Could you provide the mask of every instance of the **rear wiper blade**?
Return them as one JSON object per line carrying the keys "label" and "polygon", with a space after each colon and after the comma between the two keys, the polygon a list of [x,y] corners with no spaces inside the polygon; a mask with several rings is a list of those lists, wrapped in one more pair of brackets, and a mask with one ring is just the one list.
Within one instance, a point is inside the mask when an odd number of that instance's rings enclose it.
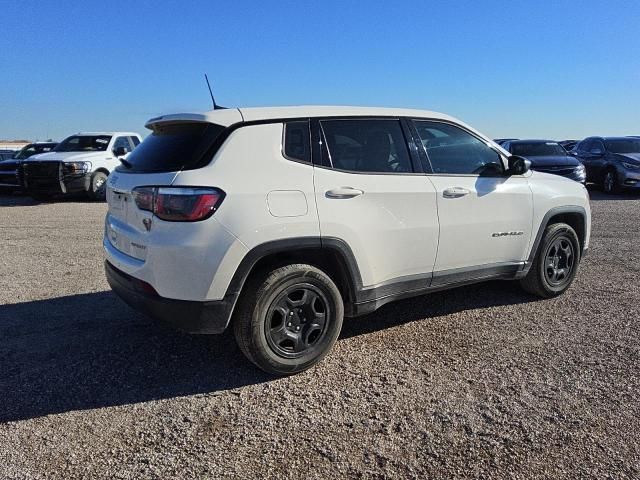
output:
{"label": "rear wiper blade", "polygon": [[119,158],[120,162],[127,168],[129,169],[133,168],[133,165],[127,160],[123,158]]}

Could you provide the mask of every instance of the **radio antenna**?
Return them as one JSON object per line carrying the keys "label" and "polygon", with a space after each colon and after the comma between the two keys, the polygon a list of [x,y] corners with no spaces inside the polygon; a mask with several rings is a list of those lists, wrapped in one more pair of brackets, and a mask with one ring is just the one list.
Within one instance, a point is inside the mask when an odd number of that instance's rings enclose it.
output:
{"label": "radio antenna", "polygon": [[208,88],[211,98],[214,110],[220,109],[224,109],[226,107],[222,107],[216,104],[216,103],[212,90],[208,77],[209,76],[205,73],[204,75]]}

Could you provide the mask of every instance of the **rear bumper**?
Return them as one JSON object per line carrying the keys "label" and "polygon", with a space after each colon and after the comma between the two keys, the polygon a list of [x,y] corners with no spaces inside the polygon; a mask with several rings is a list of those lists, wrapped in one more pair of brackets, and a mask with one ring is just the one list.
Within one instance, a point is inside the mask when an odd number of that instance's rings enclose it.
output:
{"label": "rear bumper", "polygon": [[228,326],[235,301],[237,297],[232,295],[226,297],[222,300],[201,302],[169,299],[152,294],[142,288],[143,282],[123,272],[105,260],[106,278],[113,291],[129,306],[153,319],[160,321],[182,331],[198,334],[218,334],[223,332]]}

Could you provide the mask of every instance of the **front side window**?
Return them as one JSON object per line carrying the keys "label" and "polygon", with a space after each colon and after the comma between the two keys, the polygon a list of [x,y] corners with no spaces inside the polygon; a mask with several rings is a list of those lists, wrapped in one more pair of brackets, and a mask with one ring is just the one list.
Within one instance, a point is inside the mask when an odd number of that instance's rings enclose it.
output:
{"label": "front side window", "polygon": [[286,122],[284,129],[284,137],[283,152],[286,157],[295,160],[306,162],[311,162],[310,131],[308,121],[296,121],[294,122]]}
{"label": "front side window", "polygon": [[413,171],[405,137],[399,120],[373,119],[355,119],[353,120],[326,120],[320,122],[325,146],[323,154],[329,157],[323,163],[337,169],[357,172],[380,173],[409,173]]}
{"label": "front side window", "polygon": [[593,147],[593,141],[590,139],[589,139],[582,141],[578,146],[578,150],[582,151],[583,152],[590,152],[590,151]]}
{"label": "front side window", "polygon": [[60,143],[54,150],[57,152],[75,152],[98,151],[106,151],[107,148],[111,139],[111,136],[105,135],[76,135],[69,137]]}
{"label": "front side window", "polygon": [[422,121],[416,120],[414,123],[420,139],[431,165],[434,174],[473,174],[482,175],[503,173],[504,169],[501,157],[498,152],[494,150],[481,140],[462,129],[451,124],[429,121]]}
{"label": "front side window", "polygon": [[605,142],[607,150],[613,153],[619,154],[636,153],[640,153],[640,140],[638,139],[628,138],[630,139],[626,139],[606,140]]}

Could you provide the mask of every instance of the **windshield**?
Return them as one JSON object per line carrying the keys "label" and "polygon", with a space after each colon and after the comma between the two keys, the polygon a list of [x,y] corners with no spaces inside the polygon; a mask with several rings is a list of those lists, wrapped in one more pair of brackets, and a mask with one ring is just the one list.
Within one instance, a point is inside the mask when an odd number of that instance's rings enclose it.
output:
{"label": "windshield", "polygon": [[57,152],[76,152],[99,151],[106,151],[112,136],[106,135],[76,135],[67,138],[58,145],[54,150]]}
{"label": "windshield", "polygon": [[510,150],[513,155],[528,157],[531,156],[551,156],[566,155],[565,149],[555,142],[534,142],[530,143],[513,143]]}
{"label": "windshield", "polygon": [[618,154],[635,153],[640,153],[640,139],[635,139],[629,138],[631,139],[607,140],[606,139],[605,144],[607,151]]}
{"label": "windshield", "polygon": [[210,150],[216,139],[225,128],[221,126],[207,123],[178,123],[175,124],[156,126],[154,132],[147,137],[127,158],[126,164],[129,168],[120,167],[121,170],[128,172],[167,172],[199,168],[210,161],[213,154]]}
{"label": "windshield", "polygon": [[50,151],[54,149],[55,144],[37,145],[39,144],[31,144],[22,148],[19,153],[14,157],[17,159],[25,159],[37,154],[45,153]]}

